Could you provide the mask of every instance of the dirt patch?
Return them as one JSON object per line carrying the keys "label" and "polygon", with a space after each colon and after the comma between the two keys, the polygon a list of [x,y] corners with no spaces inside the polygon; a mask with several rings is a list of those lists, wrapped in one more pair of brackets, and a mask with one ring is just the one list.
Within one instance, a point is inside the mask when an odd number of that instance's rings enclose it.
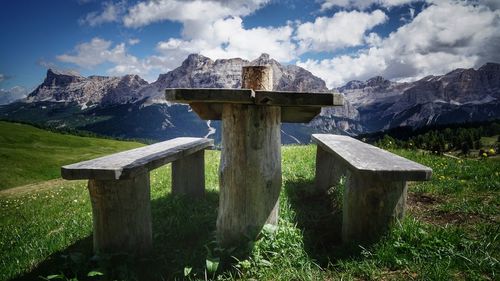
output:
{"label": "dirt patch", "polygon": [[[16,187],[7,189],[0,191],[0,197],[16,197],[25,195],[34,192],[38,192],[53,189],[51,188],[56,188],[69,182],[60,178],[57,179],[30,184]],[[78,181],[74,181],[75,184]]]}
{"label": "dirt patch", "polygon": [[427,222],[439,225],[454,224],[452,225],[469,224],[475,224],[485,220],[483,217],[475,214],[470,214],[458,212],[435,211],[437,212],[431,212],[428,216],[424,216],[424,220]]}
{"label": "dirt patch", "polygon": [[427,194],[419,193],[414,193],[410,192],[408,195],[407,202],[408,211],[413,214],[419,217],[437,208],[437,205],[441,204],[446,201],[441,198]]}
{"label": "dirt patch", "polygon": [[439,210],[439,205],[447,202],[446,198],[438,197],[433,195],[416,193],[409,193],[407,204],[409,212],[418,219],[426,223],[443,226],[449,224],[457,225],[464,224],[473,224],[483,222],[498,222],[497,218],[491,218],[487,216],[462,212],[452,212]]}

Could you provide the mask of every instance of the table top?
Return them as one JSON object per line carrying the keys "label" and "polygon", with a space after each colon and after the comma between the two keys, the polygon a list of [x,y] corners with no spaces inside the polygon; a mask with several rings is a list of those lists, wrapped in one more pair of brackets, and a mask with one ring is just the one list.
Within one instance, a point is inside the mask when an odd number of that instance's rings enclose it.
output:
{"label": "table top", "polygon": [[314,118],[320,111],[322,107],[343,105],[343,96],[339,93],[290,92],[282,91],[269,91],[245,89],[210,89],[174,88],[176,89],[166,89],[165,94],[167,101],[179,103],[189,104],[200,117],[205,120],[221,120],[222,104],[244,104],[266,106],[280,106],[282,113],[281,122],[297,123],[308,122]]}

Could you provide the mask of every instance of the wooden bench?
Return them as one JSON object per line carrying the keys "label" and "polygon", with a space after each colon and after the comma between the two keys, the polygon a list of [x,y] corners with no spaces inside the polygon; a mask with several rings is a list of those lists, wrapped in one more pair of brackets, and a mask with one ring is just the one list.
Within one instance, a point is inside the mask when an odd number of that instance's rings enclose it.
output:
{"label": "wooden bench", "polygon": [[204,171],[204,149],[213,146],[213,140],[198,138],[178,138],[102,157],[61,167],[62,178],[70,180],[88,179],[88,187],[91,200],[93,216],[93,234],[94,252],[99,253],[111,253],[124,252],[139,256],[147,254],[152,249],[152,240],[150,198],[150,184],[149,171],[166,164],[172,162],[172,193],[199,197],[203,195],[205,186]]}
{"label": "wooden bench", "polygon": [[430,179],[432,172],[430,168],[391,153],[347,136],[324,134],[313,134],[312,141],[317,144],[316,167],[316,188],[323,191],[338,184],[341,176],[346,176],[346,183],[343,198],[342,239],[344,243],[364,243],[376,241],[389,227],[394,220],[403,218],[406,206],[407,186],[407,181],[422,181]]}

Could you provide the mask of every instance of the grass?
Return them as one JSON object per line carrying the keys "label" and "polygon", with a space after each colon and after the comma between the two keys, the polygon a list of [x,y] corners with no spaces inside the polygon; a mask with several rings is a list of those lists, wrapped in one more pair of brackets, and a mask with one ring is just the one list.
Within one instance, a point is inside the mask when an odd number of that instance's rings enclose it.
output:
{"label": "grass", "polygon": [[499,136],[497,135],[493,135],[495,136],[487,137],[481,137],[481,143],[486,147],[494,147],[496,144]]}
{"label": "grass", "polygon": [[123,150],[134,148],[142,145],[138,143],[118,141],[86,137],[86,138],[69,135],[53,133],[22,124],[0,121],[0,158],[2,162],[0,166],[0,190],[22,185],[39,182],[59,177],[60,173],[60,166],[80,161],[85,159],[89,159]]}
{"label": "grass", "polygon": [[154,253],[146,260],[133,260],[121,255],[92,257],[92,221],[90,204],[84,181],[51,181],[34,184],[28,192],[0,193],[0,280],[147,280],[198,279],[231,280],[235,279],[250,280],[498,280],[500,269],[500,198],[500,162],[496,159],[456,159],[413,151],[398,150],[393,152],[434,168],[432,181],[411,184],[406,218],[395,225],[390,233],[377,243],[369,246],[349,248],[339,244],[341,214],[338,190],[333,190],[326,196],[313,192],[315,147],[311,146],[283,146],[283,187],[280,199],[280,221],[276,232],[265,228],[258,240],[248,245],[252,250],[248,256],[239,256],[238,252],[217,248],[214,237],[218,200],[218,166],[220,154],[216,151],[207,151],[206,157],[207,196],[199,201],[170,195],[170,165],[153,171],[151,176]]}

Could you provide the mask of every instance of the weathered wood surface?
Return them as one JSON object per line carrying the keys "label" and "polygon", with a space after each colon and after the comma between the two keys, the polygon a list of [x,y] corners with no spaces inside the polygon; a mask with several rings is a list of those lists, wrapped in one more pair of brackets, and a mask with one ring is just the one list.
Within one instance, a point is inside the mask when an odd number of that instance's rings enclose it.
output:
{"label": "weathered wood surface", "polygon": [[255,103],[261,105],[289,106],[293,106],[308,107],[310,106],[315,107],[330,106],[343,105],[343,96],[339,93],[310,93],[306,92],[302,93],[298,92],[274,91],[255,91]]}
{"label": "weathered wood surface", "polygon": [[167,101],[190,104],[195,103],[224,103],[247,104],[251,104],[275,106],[315,107],[334,106],[343,105],[343,96],[339,93],[299,92],[261,90],[246,89],[203,88],[174,88],[165,90],[165,96]]}
{"label": "weathered wood surface", "polygon": [[405,214],[407,193],[407,185],[405,181],[389,181],[378,176],[360,176],[350,171],[347,171],[346,186],[343,199],[342,241],[346,243],[356,242],[359,243],[365,243],[374,242],[387,232],[391,224],[397,220],[401,220]]}
{"label": "weathered wood surface", "polygon": [[316,160],[316,164],[315,185],[317,190],[323,192],[327,192],[330,188],[338,185],[341,177],[345,175],[346,169],[341,165],[340,161],[335,159],[330,153],[324,150],[321,146],[317,146]]}
{"label": "weathered wood surface", "polygon": [[342,239],[344,243],[370,243],[381,237],[395,220],[403,218],[406,206],[407,188],[407,180],[429,180],[433,171],[430,168],[362,142],[347,136],[343,136],[324,134],[314,134],[312,140],[317,143],[316,174],[316,187],[323,191],[337,184],[342,174],[347,176],[343,200]]}
{"label": "weathered wood surface", "polygon": [[91,200],[93,215],[93,231],[94,251],[97,253],[114,253],[125,252],[134,255],[146,255],[151,251],[152,243],[152,237],[149,172],[145,172],[137,175],[134,179],[114,180],[89,180],[88,187]]}
{"label": "weathered wood surface", "polygon": [[326,151],[333,154],[343,165],[352,169],[358,173],[371,175],[375,174],[389,181],[413,181],[429,180],[432,174],[432,169],[420,164],[391,153],[347,136],[334,135],[328,134],[313,134],[312,139],[316,144]]}
{"label": "weathered wood surface", "polygon": [[191,103],[189,104],[190,106],[202,120],[221,120],[222,116],[222,103],[210,103],[194,102],[196,103]]}
{"label": "weathered wood surface", "polygon": [[243,66],[242,69],[242,84],[241,88],[243,89],[262,90],[273,91],[273,72],[272,67],[268,66]]}
{"label": "weathered wood surface", "polygon": [[[278,218],[278,201],[281,185],[281,162],[280,107],[239,104],[224,104],[222,115],[222,148],[220,170],[220,191],[219,210],[217,222],[217,240],[225,247],[238,245],[248,239],[254,239],[266,223],[277,224]],[[266,90],[272,90],[272,78],[261,77],[272,74],[265,68],[259,67],[255,69],[244,67],[243,76],[243,87],[259,87]]]}
{"label": "weathered wood surface", "polygon": [[[308,123],[316,116],[321,112],[321,107],[313,107],[287,106],[285,107],[281,107],[281,122],[288,123]],[[219,103],[205,103],[197,102],[195,103],[190,103],[191,108],[195,111],[202,120],[222,120],[222,110],[223,104]]]}
{"label": "weathered wood surface", "polygon": [[213,140],[209,139],[195,138],[185,138],[184,137],[170,140],[106,156],[61,167],[61,174],[64,179],[74,180],[77,179],[91,179],[108,180],[129,179],[133,178],[138,174],[146,172],[206,148],[213,146]]}
{"label": "weathered wood surface", "polygon": [[286,123],[308,123],[321,112],[321,107],[294,107],[289,106],[285,107],[281,107],[281,122]]}
{"label": "weathered wood surface", "polygon": [[189,155],[172,162],[172,194],[181,195],[186,195],[192,198],[199,198],[203,196],[205,192],[205,176],[204,149]]}
{"label": "weathered wood surface", "polygon": [[208,88],[204,88],[200,89],[196,88],[174,88],[170,89],[166,89],[165,94],[166,100],[179,103],[191,103],[195,102],[214,103],[231,103],[254,104],[254,92],[250,89],[236,89],[214,88],[215,89]]}

